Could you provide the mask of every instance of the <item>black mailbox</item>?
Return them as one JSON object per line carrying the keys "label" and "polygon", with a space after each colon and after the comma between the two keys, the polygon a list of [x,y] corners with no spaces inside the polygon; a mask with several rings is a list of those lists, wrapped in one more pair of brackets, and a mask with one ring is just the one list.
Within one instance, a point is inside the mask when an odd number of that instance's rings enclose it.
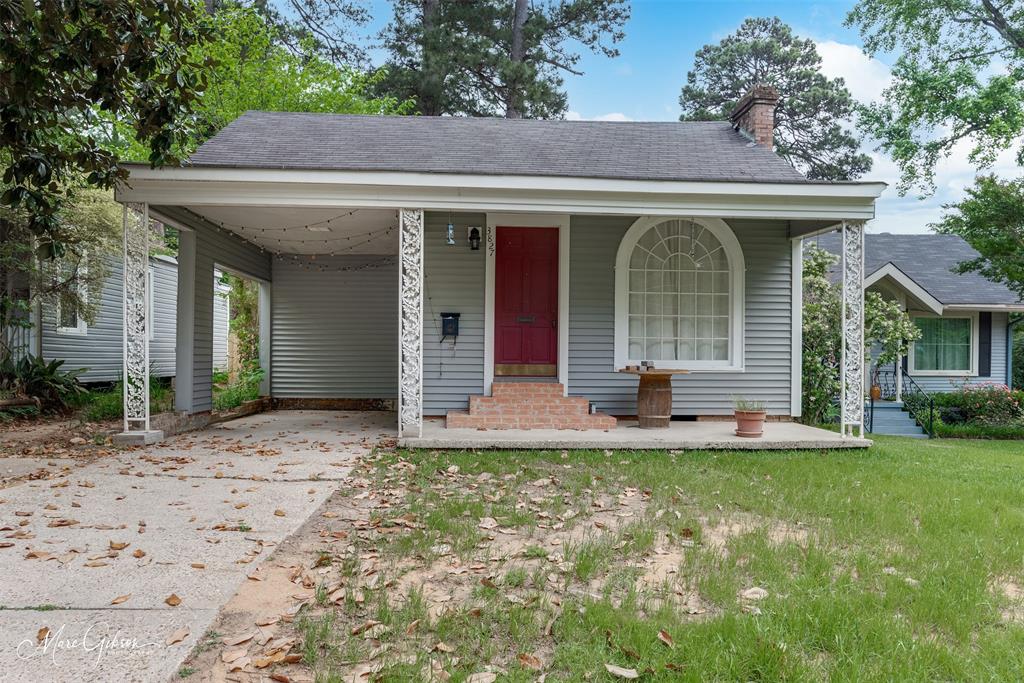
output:
{"label": "black mailbox", "polygon": [[442,342],[449,337],[456,339],[459,333],[459,323],[460,313],[441,312],[441,326]]}

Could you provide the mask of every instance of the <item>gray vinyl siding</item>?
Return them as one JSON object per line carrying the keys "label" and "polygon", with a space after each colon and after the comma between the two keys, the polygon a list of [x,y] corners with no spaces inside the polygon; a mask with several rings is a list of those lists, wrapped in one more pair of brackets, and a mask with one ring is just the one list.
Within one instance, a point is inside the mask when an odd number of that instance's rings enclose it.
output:
{"label": "gray vinyl siding", "polygon": [[[791,246],[785,221],[728,220],[741,244],[746,264],[745,293],[745,371],[728,373],[698,372],[673,379],[673,413],[677,415],[731,415],[733,395],[765,401],[769,414],[790,415],[791,311]],[[600,410],[619,415],[635,415],[637,378],[614,372],[614,266],[619,243],[635,218],[573,216],[571,224],[570,267],[569,394],[588,397]]]}
{"label": "gray vinyl siding", "polygon": [[[394,256],[319,256],[313,265],[296,264],[288,257],[274,260],[271,292],[272,330],[271,355],[271,393],[276,398],[344,398],[393,399],[397,397],[398,317],[398,272]],[[357,270],[342,271],[337,269],[382,262],[387,265]]]}
{"label": "gray vinyl siding", "polygon": [[267,281],[271,280],[271,260],[269,255],[250,243],[226,231],[204,227],[196,230],[196,267],[194,301],[193,386],[193,412],[200,412],[212,409],[212,391],[215,281],[214,270],[216,266],[247,276]]}
{"label": "gray vinyl siding", "polygon": [[[470,226],[480,227],[483,234],[486,223],[485,214],[454,214],[451,219],[455,227],[456,245],[446,244],[446,228],[450,214],[428,212],[425,217],[424,368],[424,414],[429,415],[442,415],[449,410],[465,410],[468,406],[468,396],[483,394],[484,334],[484,288],[485,248],[474,251],[468,247],[467,230]],[[450,339],[441,344],[441,312],[460,312],[460,333],[456,342]]]}
{"label": "gray vinyl siding", "polygon": [[[992,382],[1002,384],[1006,384],[1006,368],[1007,358],[1006,329],[1008,322],[1008,314],[1004,312],[992,312],[992,337],[991,374],[987,376],[976,376],[972,377],[931,375],[924,376],[910,373],[914,380],[927,392],[947,392],[956,390],[965,383],[973,385]],[[974,348],[972,352],[977,354],[978,350]]]}
{"label": "gray vinyl siding", "polygon": [[[42,356],[48,360],[62,359],[66,369],[88,368],[80,378],[85,383],[118,381],[123,371],[122,355],[123,351],[122,318],[123,269],[121,258],[111,258],[106,261],[107,274],[100,291],[100,301],[94,322],[86,327],[85,334],[58,332],[56,325],[56,309],[52,306],[42,306]],[[175,370],[174,352],[175,338],[176,265],[153,257],[149,262],[153,275],[153,336],[150,342],[150,367],[154,377],[173,377]]]}
{"label": "gray vinyl siding", "polygon": [[215,273],[216,290],[214,300],[214,318],[213,367],[218,371],[226,370],[228,366],[229,306],[229,297],[230,287],[219,282],[219,273]]}

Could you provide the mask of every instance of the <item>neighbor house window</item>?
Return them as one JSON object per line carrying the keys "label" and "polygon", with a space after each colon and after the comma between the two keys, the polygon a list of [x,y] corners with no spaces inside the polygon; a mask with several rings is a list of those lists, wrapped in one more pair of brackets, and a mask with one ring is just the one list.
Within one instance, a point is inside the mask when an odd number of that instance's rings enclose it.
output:
{"label": "neighbor house window", "polygon": [[913,319],[921,334],[921,338],[914,342],[912,354],[912,369],[917,372],[968,374],[974,372],[974,319],[970,317],[948,318],[919,316]]}
{"label": "neighbor house window", "polygon": [[[78,267],[78,279],[72,286],[76,290],[61,294],[58,299],[56,309],[56,320],[57,332],[61,334],[72,334],[83,335],[87,334],[87,324],[77,303],[87,301],[88,295],[85,279],[87,272],[84,259]],[[62,273],[62,277],[70,276],[70,270],[66,269]]]}
{"label": "neighbor house window", "polygon": [[616,365],[623,366],[651,360],[657,367],[687,369],[738,369],[742,364],[742,341],[743,257],[738,242],[729,227],[722,221],[681,219],[645,218],[638,221],[627,233],[620,246],[616,274]]}

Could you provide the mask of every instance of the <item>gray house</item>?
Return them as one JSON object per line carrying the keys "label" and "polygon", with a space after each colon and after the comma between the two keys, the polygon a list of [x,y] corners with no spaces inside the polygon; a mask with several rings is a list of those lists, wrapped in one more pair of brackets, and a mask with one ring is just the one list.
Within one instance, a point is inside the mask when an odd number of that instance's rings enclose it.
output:
{"label": "gray house", "polygon": [[[105,383],[120,380],[123,370],[123,323],[122,296],[123,268],[121,258],[110,258],[107,263],[108,274],[100,288],[101,299],[92,325],[74,311],[62,311],[59,306],[43,305],[35,312],[32,328],[18,335],[22,343],[21,352],[40,356],[47,360],[63,360],[65,369],[87,368],[80,378],[83,383]],[[177,261],[172,257],[156,255],[149,258],[147,277],[150,295],[148,311],[152,323],[148,333],[150,373],[152,377],[166,378],[175,376]],[[227,369],[229,288],[217,279],[213,295],[214,329],[214,369]]]}
{"label": "gray house", "polygon": [[[865,235],[865,288],[901,303],[921,331],[921,339],[913,343],[909,353],[898,365],[879,368],[879,379],[885,396],[900,394],[905,377],[909,377],[926,392],[947,392],[966,384],[997,383],[1009,385],[1012,376],[1011,357],[1012,342],[1011,313],[1024,312],[1024,303],[1008,288],[977,273],[958,273],[954,270],[959,263],[977,258],[978,253],[959,236],[934,234],[883,234]],[[822,248],[838,254],[839,242],[832,235],[811,239]]]}
{"label": "gray house", "polygon": [[[154,169],[129,163],[130,181],[117,188],[117,200],[125,205],[126,249],[132,264],[142,264],[148,221],[159,220],[179,229],[177,408],[198,415],[210,409],[213,316],[208,297],[216,267],[243,274],[260,282],[262,390],[280,405],[395,406],[401,442],[414,446],[430,434],[546,428],[580,434],[623,429],[614,418],[639,414],[637,367],[647,361],[660,371],[684,373],[657,393],[661,418],[678,426],[732,416],[734,395],[762,401],[773,420],[786,421],[801,414],[801,240],[839,229],[844,243],[847,339],[851,349],[863,344],[863,223],[871,218],[883,182],[810,182],[772,152],[774,91],[758,87],[741,101],[730,122],[625,123],[247,112],[202,146],[183,167]],[[128,375],[143,380],[148,326],[141,273],[137,265],[125,270]],[[843,432],[848,438],[863,427],[863,358],[851,352],[845,360]],[[150,439],[146,396],[129,388],[126,435]],[[837,436],[805,427],[821,438]]]}

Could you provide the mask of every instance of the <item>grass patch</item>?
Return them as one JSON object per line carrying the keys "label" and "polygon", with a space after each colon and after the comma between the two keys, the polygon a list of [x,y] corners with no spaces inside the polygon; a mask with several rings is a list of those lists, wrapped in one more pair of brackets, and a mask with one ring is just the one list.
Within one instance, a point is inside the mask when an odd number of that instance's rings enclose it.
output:
{"label": "grass patch", "polygon": [[226,373],[215,373],[213,380],[213,405],[215,410],[229,410],[237,407],[248,401],[259,399],[259,386],[263,376],[263,371],[258,368],[254,370],[242,371],[234,382],[229,382]]}
{"label": "grass patch", "polygon": [[[366,528],[387,528],[380,536],[353,537],[354,555],[377,552],[395,580],[412,565],[430,579],[404,596],[392,587],[370,593],[364,605],[347,601],[299,623],[305,639],[303,653],[319,680],[345,675],[344,662],[360,661],[381,644],[390,646],[379,680],[413,680],[433,661],[458,682],[492,664],[508,672],[499,681],[534,681],[538,675],[520,655],[537,654],[550,681],[612,681],[605,664],[635,669],[648,681],[738,680],[1024,680],[1024,626],[1003,616],[1011,599],[993,588],[1001,579],[1024,583],[1024,448],[1015,442],[879,438],[869,450],[780,452],[383,452],[364,474],[403,493],[374,511]],[[351,628],[372,619],[387,626],[371,639],[349,637]],[[338,558],[342,576],[356,573],[350,559]],[[440,593],[452,594],[441,610],[430,603]],[[743,595],[754,586],[768,592],[762,600]],[[675,641],[672,648],[657,638],[662,629]],[[393,523],[400,518],[416,521],[409,529]]]}
{"label": "grass patch", "polygon": [[[77,409],[77,416],[84,422],[101,422],[119,419],[123,416],[123,386],[120,381],[108,387],[90,389],[76,397],[73,407]],[[171,388],[169,379],[150,377],[150,399],[151,413],[155,414],[172,410],[174,401],[174,394]]]}

